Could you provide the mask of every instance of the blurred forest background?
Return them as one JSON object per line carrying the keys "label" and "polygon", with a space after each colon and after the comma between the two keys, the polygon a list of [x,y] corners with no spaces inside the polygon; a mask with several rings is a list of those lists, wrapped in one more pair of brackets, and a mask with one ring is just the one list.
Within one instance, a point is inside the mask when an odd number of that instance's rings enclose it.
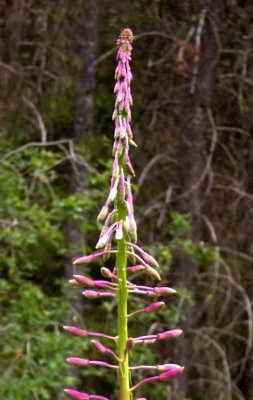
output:
{"label": "blurred forest background", "polygon": [[138,148],[132,149],[132,158],[137,176],[135,183],[135,208],[138,225],[139,241],[156,255],[160,261],[164,281],[178,288],[179,295],[171,301],[165,314],[139,318],[140,323],[130,328],[144,335],[148,327],[184,328],[184,337],[162,345],[136,349],[135,358],[144,362],[179,362],[187,366],[183,376],[174,380],[172,384],[153,384],[140,390],[139,395],[149,399],[184,400],[253,400],[252,307],[253,283],[253,207],[253,5],[251,0],[53,0],[0,0],[0,187],[0,353],[0,398],[7,400],[32,400],[63,399],[62,387],[74,385],[88,392],[94,389],[116,400],[114,388],[115,376],[100,369],[80,370],[66,367],[65,358],[71,355],[94,356],[87,343],[62,332],[62,325],[69,324],[103,331],[112,329],[116,313],[114,304],[86,301],[66,283],[72,272],[71,259],[94,248],[99,230],[95,218],[107,195],[112,160],[113,124],[111,119],[114,103],[115,42],[120,30],[127,26],[133,29],[135,35],[132,66],[133,74],[133,131]]}

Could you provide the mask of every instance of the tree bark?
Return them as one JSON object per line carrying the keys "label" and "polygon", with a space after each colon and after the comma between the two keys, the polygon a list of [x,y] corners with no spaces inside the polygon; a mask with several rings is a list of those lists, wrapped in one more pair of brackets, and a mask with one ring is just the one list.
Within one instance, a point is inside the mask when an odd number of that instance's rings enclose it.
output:
{"label": "tree bark", "polygon": [[[79,76],[77,80],[77,92],[75,112],[75,122],[73,139],[75,143],[79,143],[85,139],[91,130],[93,123],[93,92],[95,85],[95,62],[97,57],[99,25],[99,10],[97,1],[90,0],[90,4],[86,3],[86,15],[77,23],[76,38],[76,52],[79,62],[80,69]],[[65,271],[65,279],[67,280],[71,278],[73,274],[78,272],[72,264],[73,258],[80,254],[81,249],[85,252],[85,234],[81,229],[79,223],[75,221],[70,221],[68,225],[69,261],[66,266]],[[70,325],[79,323],[80,324],[84,323],[83,315],[84,313],[84,306],[80,294],[74,289],[69,288],[67,292],[68,300],[70,307],[67,324]],[[74,193],[83,189],[86,185],[87,173],[86,168],[76,163],[75,171],[73,170],[70,177],[70,191]],[[71,367],[71,372],[67,373],[81,379],[81,368]],[[59,400],[62,398],[60,394]]]}
{"label": "tree bark", "polygon": [[[194,34],[193,43],[189,43],[195,51],[189,65],[191,71],[189,88],[183,97],[183,120],[181,126],[181,134],[178,152],[178,173],[179,193],[177,206],[179,211],[190,216],[191,228],[188,239],[199,241],[202,235],[201,219],[198,217],[205,199],[204,191],[205,185],[204,173],[206,169],[208,153],[207,146],[207,134],[210,129],[210,113],[215,87],[216,68],[219,57],[219,32],[226,9],[225,0],[214,0],[202,3],[199,11]],[[172,396],[167,399],[180,400],[186,399],[189,392],[189,367],[192,361],[193,355],[191,330],[194,326],[194,307],[185,302],[182,310],[185,320],[182,327],[185,333],[184,337],[177,342],[176,353],[176,361],[186,366],[184,374],[173,382]],[[196,264],[180,252],[175,255],[173,272],[176,281],[186,288],[195,296],[195,282],[198,274]]]}
{"label": "tree bark", "polygon": [[[78,143],[85,139],[91,130],[93,123],[93,93],[95,85],[95,63],[97,55],[99,27],[99,10],[97,1],[91,1],[89,7],[86,2],[86,15],[81,19],[77,25],[76,34],[76,52],[79,62],[79,76],[77,82],[77,92],[75,112],[75,119],[74,134],[73,138],[75,143]],[[77,223],[71,222],[68,229],[68,234],[71,251],[71,257],[76,255],[75,248],[85,247],[85,240],[84,233],[80,229]],[[73,173],[70,180],[70,186],[71,192],[75,192],[84,188],[86,179],[86,170],[84,166],[77,165],[76,169]],[[67,275],[71,272],[69,268]]]}
{"label": "tree bark", "polygon": [[79,21],[77,28],[76,43],[76,52],[80,62],[80,72],[77,87],[77,96],[75,114],[75,124],[74,139],[79,142],[88,133],[92,126],[93,120],[93,92],[95,85],[95,63],[97,55],[99,26],[99,20],[98,3],[92,0],[89,9],[85,17]]}

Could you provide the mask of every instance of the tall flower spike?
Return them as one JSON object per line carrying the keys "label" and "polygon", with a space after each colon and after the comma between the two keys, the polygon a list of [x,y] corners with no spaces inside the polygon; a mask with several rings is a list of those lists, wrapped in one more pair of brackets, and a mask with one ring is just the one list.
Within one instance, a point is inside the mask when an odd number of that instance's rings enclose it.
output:
{"label": "tall flower spike", "polygon": [[[182,332],[176,329],[133,338],[128,336],[128,319],[140,313],[146,313],[159,312],[166,304],[162,301],[156,301],[129,314],[128,309],[128,295],[139,295],[149,297],[169,296],[177,292],[173,289],[161,286],[145,286],[133,283],[133,278],[141,272],[147,273],[153,279],[160,280],[160,276],[156,269],[158,264],[154,257],[145,251],[137,243],[137,228],[134,213],[131,179],[135,174],[129,155],[130,146],[136,146],[131,128],[131,107],[133,103],[130,86],[132,78],[131,68],[129,63],[131,59],[133,35],[131,29],[126,28],[121,33],[117,41],[118,49],[115,76],[116,82],[114,90],[115,94],[115,105],[112,118],[115,122],[113,151],[112,176],[108,196],[99,214],[97,219],[104,222],[96,247],[99,251],[77,258],[73,263],[88,265],[105,261],[112,256],[116,257],[116,262],[110,268],[101,266],[100,273],[106,280],[94,280],[83,275],[74,275],[70,282],[80,289],[84,287],[83,296],[90,300],[99,298],[116,301],[118,310],[117,321],[118,332],[116,336],[111,336],[107,334],[69,326],[63,328],[68,332],[79,337],[92,337],[91,343],[102,356],[109,356],[113,358],[113,364],[109,363],[105,360],[92,360],[84,358],[70,357],[66,360],[71,364],[82,367],[104,367],[117,371],[120,400],[133,400],[132,392],[141,385],[153,381],[161,381],[169,379],[182,372],[183,368],[175,364],[129,366],[129,355],[135,344],[142,345],[151,344],[159,340],[173,339],[179,336]],[[140,369],[160,371],[160,375],[150,376],[143,379],[130,388],[130,372]],[[100,395],[92,395],[70,389],[65,389],[65,393],[72,399],[87,400],[93,399],[104,400],[110,400]],[[102,341],[110,341],[114,346],[113,350],[94,338],[98,338]],[[131,281],[127,277],[132,272]],[[146,400],[144,397],[136,400]]]}

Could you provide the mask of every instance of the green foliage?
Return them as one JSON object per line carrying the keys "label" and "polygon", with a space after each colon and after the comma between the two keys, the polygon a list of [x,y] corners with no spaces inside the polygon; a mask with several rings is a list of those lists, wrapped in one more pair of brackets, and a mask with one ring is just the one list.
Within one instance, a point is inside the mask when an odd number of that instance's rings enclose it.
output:
{"label": "green foliage", "polygon": [[[65,382],[70,385],[74,383],[70,373],[66,373],[65,357],[77,347],[76,354],[81,353],[87,345],[63,333],[61,328],[66,322],[69,306],[63,287],[63,277],[66,266],[66,257],[70,249],[66,239],[66,228],[69,221],[73,221],[92,236],[97,229],[96,224],[87,224],[85,216],[97,212],[93,202],[102,197],[103,178],[94,171],[90,175],[90,193],[83,189],[74,193],[69,193],[63,180],[64,176],[59,174],[58,168],[65,154],[62,148],[52,147],[44,149],[32,146],[7,153],[7,161],[3,162],[0,172],[1,195],[0,208],[0,238],[1,242],[0,257],[0,310],[1,314],[0,345],[1,360],[0,373],[0,397],[9,400],[39,399],[44,400],[51,399],[61,392]],[[105,169],[110,167],[102,163]]]}
{"label": "green foliage", "polygon": [[64,361],[65,355],[74,344],[73,339],[67,338],[61,333],[61,326],[67,312],[66,306],[61,297],[50,297],[43,293],[39,287],[33,283],[21,283],[20,287],[10,286],[5,288],[1,287],[1,299],[11,298],[8,307],[6,304],[6,312],[2,314],[1,320],[4,330],[1,335],[1,369],[2,375],[0,381],[0,392],[1,398],[5,398],[9,400],[19,400],[32,398],[51,399],[53,392],[56,396],[57,392],[63,384],[65,364]]}
{"label": "green foliage", "polygon": [[192,258],[198,267],[203,268],[207,267],[211,265],[216,261],[218,256],[216,250],[212,247],[208,245],[201,241],[197,242],[194,242],[190,240],[186,239],[179,239],[181,240],[177,240],[173,243],[175,244],[185,252],[188,256]]}
{"label": "green foliage", "polygon": [[190,224],[188,216],[184,214],[180,213],[176,211],[172,211],[170,214],[169,233],[174,237],[180,237],[183,235],[187,234],[190,230]]}
{"label": "green foliage", "polygon": [[178,249],[182,251],[194,261],[199,268],[204,268],[209,266],[213,264],[217,259],[218,255],[215,249],[211,246],[206,244],[202,241],[192,241],[189,237],[191,226],[188,215],[183,214],[173,210],[170,214],[170,220],[168,230],[171,237],[171,246]]}

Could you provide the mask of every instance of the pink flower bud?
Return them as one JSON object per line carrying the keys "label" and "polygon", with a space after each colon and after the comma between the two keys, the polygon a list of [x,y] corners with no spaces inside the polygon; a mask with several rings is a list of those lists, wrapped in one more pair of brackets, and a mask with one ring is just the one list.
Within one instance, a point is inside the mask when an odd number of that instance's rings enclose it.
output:
{"label": "pink flower bud", "polygon": [[146,252],[144,252],[143,251],[142,256],[147,263],[156,267],[159,267],[159,265],[157,261],[152,256]]}
{"label": "pink flower bud", "polygon": [[126,135],[126,129],[122,126],[120,129],[120,134],[119,135],[120,139],[124,139]]}
{"label": "pink flower bud", "polygon": [[177,375],[182,373],[184,371],[184,367],[180,367],[179,365],[175,365],[173,368],[169,369],[163,373],[159,375],[159,380],[161,381],[169,379]]}
{"label": "pink flower bud", "polygon": [[117,116],[118,113],[116,109],[115,109],[112,116],[112,120],[115,120]]}
{"label": "pink flower bud", "polygon": [[73,357],[69,357],[71,358],[67,358],[67,362],[73,365],[80,366],[88,366],[93,365],[98,366],[115,369],[119,369],[117,365],[113,365],[99,360],[91,360],[79,358]]}
{"label": "pink flower bud", "polygon": [[133,242],[137,242],[137,227],[135,219],[133,213],[131,212],[132,213],[128,213],[129,223],[129,233]]}
{"label": "pink flower bud", "polygon": [[150,343],[154,343],[157,339],[157,335],[147,335],[143,336],[134,338],[133,337],[134,343],[138,344],[136,343],[145,343],[143,344]]}
{"label": "pink flower bud", "polygon": [[183,332],[182,330],[176,329],[174,330],[170,330],[163,332],[157,334],[158,339],[161,340],[167,339],[170,338],[174,338],[180,336]]}
{"label": "pink flower bud", "polygon": [[100,270],[101,273],[103,277],[111,279],[112,278],[116,276],[108,269],[109,268],[104,267],[103,266]]}
{"label": "pink flower bud", "polygon": [[140,253],[142,257],[148,264],[152,266],[159,267],[159,265],[155,258],[143,250],[142,248],[135,244],[132,244],[134,248],[135,249]]}
{"label": "pink flower bud", "polygon": [[131,208],[133,208],[133,199],[131,187],[131,178],[129,175],[127,178],[127,201]]}
{"label": "pink flower bud", "polygon": [[96,348],[99,352],[103,353],[107,353],[112,355],[112,356],[118,360],[118,358],[116,354],[109,348],[104,346],[103,344],[96,340],[91,340],[91,342],[92,346]]}
{"label": "pink flower bud", "polygon": [[177,293],[175,289],[167,287],[154,287],[153,290],[155,294],[160,295],[166,295],[164,296],[171,295]]}
{"label": "pink flower bud", "polygon": [[157,364],[156,369],[159,371],[167,371],[173,369],[178,369],[178,367],[181,368],[179,365],[175,364],[168,363],[170,364],[158,365]]}
{"label": "pink flower bud", "polygon": [[70,398],[78,400],[89,400],[93,399],[100,400],[109,400],[109,399],[103,396],[95,395],[90,395],[86,393],[79,392],[75,390],[69,389],[64,389],[64,391]]}
{"label": "pink flower bud", "polygon": [[[133,33],[131,29],[129,28],[124,28],[121,32],[118,40],[117,43],[120,44],[125,43],[122,41],[128,41],[126,42],[132,43],[133,39]],[[132,46],[128,44],[129,48],[130,50]],[[126,54],[128,54],[127,52]]]}
{"label": "pink flower bud", "polygon": [[74,279],[70,279],[68,282],[72,285],[76,286],[80,286],[80,284]]}
{"label": "pink flower bud", "polygon": [[133,272],[142,271],[146,268],[142,265],[133,265],[135,266],[131,266],[127,267],[127,270]]}
{"label": "pink flower bud", "polygon": [[110,238],[110,234],[109,236],[108,231],[107,229],[107,233],[106,233],[100,237],[96,245],[96,249],[99,249],[105,247],[105,246]]}
{"label": "pink flower bud", "polygon": [[116,104],[121,102],[123,98],[123,94],[121,90],[119,90],[117,95],[116,98]]}
{"label": "pink flower bud", "polygon": [[143,312],[147,313],[155,311],[159,311],[164,307],[165,303],[163,302],[155,302],[146,307],[142,309],[137,310],[128,315],[130,316],[135,315],[135,314]]}
{"label": "pink flower bud", "polygon": [[67,362],[73,365],[82,366],[87,366],[89,365],[89,361],[88,359],[84,359],[75,357],[69,357],[68,359],[67,357]]}
{"label": "pink flower bud", "polygon": [[111,249],[111,242],[112,238],[111,235],[105,247],[104,248],[105,252],[102,258],[103,260],[103,262],[105,262],[110,258],[110,254],[114,252]]}
{"label": "pink flower bud", "polygon": [[[106,231],[104,235],[100,235],[99,239],[96,245],[96,248],[99,249],[105,247],[111,240],[111,236],[113,232],[117,225],[117,223],[113,223]],[[108,246],[105,250],[109,250]]]}
{"label": "pink flower bud", "polygon": [[79,284],[90,287],[94,287],[95,283],[93,279],[87,277],[82,275],[74,275],[74,278]]}
{"label": "pink flower bud", "polygon": [[89,400],[90,398],[88,394],[87,393],[83,393],[70,389],[64,389],[64,391],[70,398],[80,400]]}
{"label": "pink flower bud", "polygon": [[132,130],[129,124],[127,128],[127,133],[130,139],[131,138],[132,140],[133,136]]}
{"label": "pink flower bud", "polygon": [[158,272],[153,268],[146,264],[145,265],[145,269],[149,276],[150,275],[152,277],[158,279],[156,280],[161,280],[161,278]]}
{"label": "pink flower bud", "polygon": [[106,217],[108,213],[109,209],[109,206],[107,201],[103,206],[97,217],[98,222],[99,221],[103,221]]}
{"label": "pink flower bud", "polygon": [[146,378],[139,382],[131,389],[132,391],[136,389],[143,384],[146,383],[157,380],[162,381],[170,379],[175,376],[183,372],[184,368],[180,366],[175,364],[173,368],[169,369],[162,373],[162,374]]}
{"label": "pink flower bud", "polygon": [[90,299],[94,299],[102,297],[115,297],[115,294],[111,292],[104,291],[86,290],[82,292],[83,296]]}
{"label": "pink flower bud", "polygon": [[130,229],[130,225],[129,218],[127,215],[124,222],[124,227],[126,232],[129,233]]}
{"label": "pink flower bud", "polygon": [[125,164],[129,172],[132,176],[135,176],[135,172],[132,165],[128,155],[126,153],[125,158]]}
{"label": "pink flower bud", "polygon": [[118,225],[117,225],[115,238],[118,240],[121,240],[123,237],[123,232],[122,225],[123,225],[122,221],[119,221]]}
{"label": "pink flower bud", "polygon": [[120,177],[119,188],[119,195],[121,200],[124,200],[125,198],[125,180],[124,173],[122,172]]}
{"label": "pink flower bud", "polygon": [[116,149],[116,151],[118,155],[118,156],[122,156],[121,155],[123,151],[123,145],[121,139],[117,142]]}
{"label": "pink flower bud", "polygon": [[105,333],[86,331],[88,330],[84,330],[71,326],[63,326],[64,330],[65,330],[70,333],[79,336],[90,336],[101,337],[113,340],[115,340],[115,337],[104,334]]}
{"label": "pink flower bud", "polygon": [[119,169],[118,160],[116,156],[113,162],[112,171],[112,176],[113,178],[117,178],[119,175]]}
{"label": "pink flower bud", "polygon": [[118,90],[120,86],[120,83],[121,82],[117,81],[114,87],[114,92],[115,94]]}
{"label": "pink flower bud", "polygon": [[83,330],[72,326],[63,326],[63,329],[67,331],[72,334],[79,336],[88,336],[88,332],[87,330]]}
{"label": "pink flower bud", "polygon": [[109,202],[113,202],[115,200],[117,193],[117,189],[119,181],[119,177],[118,176],[115,180],[115,181],[111,189],[110,190],[109,197],[108,195],[108,200]]}
{"label": "pink flower bud", "polygon": [[101,250],[102,251],[98,251],[89,255],[84,256],[76,259],[73,263],[74,265],[79,264],[87,264],[93,261],[97,258],[103,256],[105,254],[111,253],[111,251],[107,251]]}
{"label": "pink flower bud", "polygon": [[75,280],[82,286],[90,287],[94,287],[97,286],[97,287],[113,289],[114,288],[114,284],[110,282],[101,280],[94,280],[85,276],[81,275],[74,275]]}

